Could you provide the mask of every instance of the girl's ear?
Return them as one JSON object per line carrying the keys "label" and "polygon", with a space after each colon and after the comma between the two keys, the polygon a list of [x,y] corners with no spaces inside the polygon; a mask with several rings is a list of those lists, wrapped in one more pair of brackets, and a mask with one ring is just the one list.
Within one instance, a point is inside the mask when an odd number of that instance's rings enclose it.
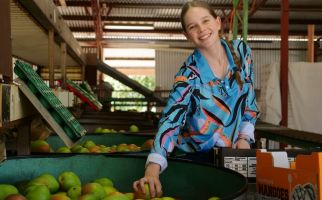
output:
{"label": "girl's ear", "polygon": [[221,19],[218,15],[216,18],[216,22],[219,27],[219,31],[221,28],[221,23],[222,25]]}

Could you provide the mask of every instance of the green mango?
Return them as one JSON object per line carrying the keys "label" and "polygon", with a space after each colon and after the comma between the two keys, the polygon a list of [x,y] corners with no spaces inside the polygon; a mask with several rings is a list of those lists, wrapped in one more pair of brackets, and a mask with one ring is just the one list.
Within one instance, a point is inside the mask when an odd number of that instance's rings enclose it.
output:
{"label": "green mango", "polygon": [[0,184],[0,200],[3,200],[8,196],[12,194],[18,194],[18,190],[15,186],[7,184]]}
{"label": "green mango", "polygon": [[33,185],[29,187],[28,186],[26,197],[29,200],[50,200],[50,192],[47,186],[43,185]]}

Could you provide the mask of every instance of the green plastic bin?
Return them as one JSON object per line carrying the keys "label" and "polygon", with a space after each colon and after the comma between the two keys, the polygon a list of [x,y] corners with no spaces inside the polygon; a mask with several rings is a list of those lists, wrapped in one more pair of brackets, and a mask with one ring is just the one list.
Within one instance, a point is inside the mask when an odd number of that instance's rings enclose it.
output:
{"label": "green plastic bin", "polygon": [[[144,135],[128,134],[114,133],[110,133],[108,134],[99,135],[97,134],[91,134],[83,136],[80,142],[78,143],[82,143],[82,141],[91,140],[97,144],[102,145],[109,146],[116,145],[124,143],[129,144],[134,144],[138,146],[141,146],[145,141],[149,139],[153,139],[155,137],[152,135]],[[49,136],[46,140],[53,150],[57,150],[60,147],[65,146],[65,145],[59,136],[55,135]]]}
{"label": "green plastic bin", "polygon": [[[132,187],[132,183],[144,174],[144,166],[146,161],[146,157],[139,156],[119,155],[77,155],[71,156],[42,157],[36,157],[14,158],[5,161],[0,167],[0,183],[6,183],[13,184],[22,181],[31,179],[43,173],[49,173],[57,177],[62,171],[72,171],[80,176],[82,183],[86,183],[100,177],[108,177],[113,180],[115,187],[122,192],[133,192]],[[163,187],[164,196],[170,196],[182,200],[207,200],[209,197],[216,196],[222,199],[242,199],[245,197],[247,188],[247,180],[244,176],[226,168],[216,168],[212,166],[193,163],[169,159],[168,167],[160,176]]]}

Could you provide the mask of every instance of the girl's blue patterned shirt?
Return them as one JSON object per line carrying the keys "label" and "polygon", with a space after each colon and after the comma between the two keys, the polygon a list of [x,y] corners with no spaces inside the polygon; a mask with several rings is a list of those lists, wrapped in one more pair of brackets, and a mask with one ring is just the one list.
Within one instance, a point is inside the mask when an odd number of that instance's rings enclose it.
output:
{"label": "girl's blue patterned shirt", "polygon": [[[243,127],[254,126],[259,114],[254,91],[254,71],[250,48],[243,41],[237,40],[232,41],[232,45],[236,54],[240,61],[241,65],[240,73],[243,84],[242,89],[238,84],[234,75],[238,69],[234,61],[233,56],[227,43],[225,40],[220,40],[226,52],[229,64],[226,76],[222,79],[216,77],[201,52],[197,49],[189,56],[175,77],[175,81],[166,106],[163,110],[158,129],[150,155],[156,154],[162,160],[176,147],[187,152],[196,152],[207,151],[215,146],[222,147],[232,147],[240,134],[246,135],[254,143],[254,133],[253,129],[244,129],[252,131],[242,131]],[[150,161],[159,163],[154,159],[148,158],[148,162]]]}

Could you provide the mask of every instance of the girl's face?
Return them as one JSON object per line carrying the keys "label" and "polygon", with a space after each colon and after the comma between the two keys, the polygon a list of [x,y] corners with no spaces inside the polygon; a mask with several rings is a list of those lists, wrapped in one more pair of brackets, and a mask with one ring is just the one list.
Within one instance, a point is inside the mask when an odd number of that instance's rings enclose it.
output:
{"label": "girl's face", "polygon": [[194,43],[197,48],[206,48],[213,45],[219,38],[219,31],[221,27],[221,22],[220,17],[215,18],[211,15],[207,9],[200,7],[191,7],[186,13],[184,17],[185,27],[186,31],[184,33],[187,39]]}

